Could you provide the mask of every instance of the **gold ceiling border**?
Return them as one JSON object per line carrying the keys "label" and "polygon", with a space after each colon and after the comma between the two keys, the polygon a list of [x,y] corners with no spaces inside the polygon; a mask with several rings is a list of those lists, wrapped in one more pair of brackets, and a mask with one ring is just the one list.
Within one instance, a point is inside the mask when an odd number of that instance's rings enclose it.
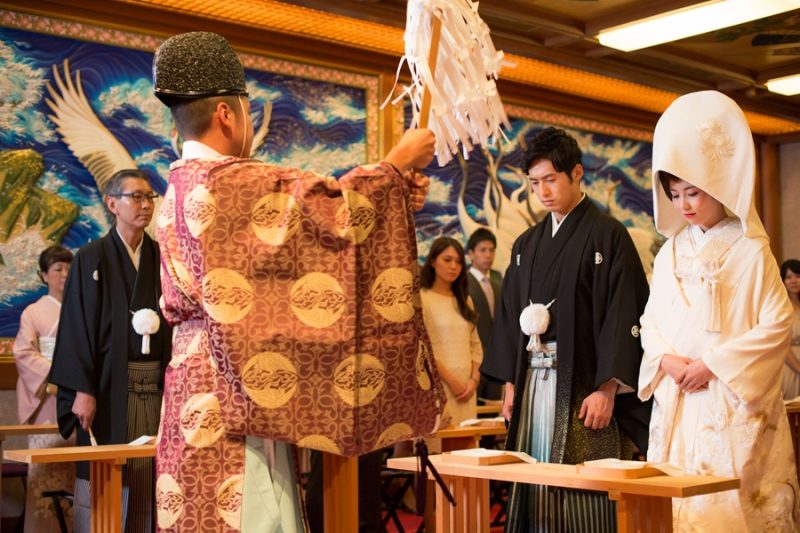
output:
{"label": "gold ceiling border", "polygon": [[[650,130],[639,129],[591,119],[582,118],[577,116],[516,104],[504,104],[504,108],[510,119],[520,119],[589,132],[603,134],[615,137],[652,143],[654,133]],[[402,135],[404,128],[404,120],[403,105],[399,103],[392,109],[392,128],[395,135]]]}
{"label": "gold ceiling border", "polygon": [[76,22],[16,12],[0,8],[0,25],[11,28],[48,34],[56,36],[104,44],[108,44],[145,51],[154,52],[164,39],[144,34],[122,30],[107,28]]}
{"label": "gold ceiling border", "polygon": [[[366,137],[365,164],[379,160],[379,76],[364,74],[271,57],[266,55],[239,52],[238,54],[244,66],[250,69],[364,89],[365,93]],[[117,46],[150,52],[154,52],[164,39],[132,31],[106,28],[89,24],[58,19],[0,9],[0,26],[85,41]]]}
{"label": "gold ceiling border", "polygon": [[[206,0],[126,0],[127,4],[152,6],[253,27],[394,55],[398,58],[404,54],[403,29],[369,21],[361,20],[273,0],[229,0],[225,2],[210,2]],[[508,53],[500,78],[554,91],[660,114],[681,94],[577,69]],[[800,122],[756,112],[745,112],[753,132],[762,135],[776,135],[800,131]]]}
{"label": "gold ceiling border", "polygon": [[504,107],[508,116],[512,118],[522,119],[585,131],[592,133],[598,133],[616,137],[652,143],[653,137],[652,131],[618,125],[612,123],[578,117],[571,115],[543,110],[531,107],[513,104],[505,104]]}

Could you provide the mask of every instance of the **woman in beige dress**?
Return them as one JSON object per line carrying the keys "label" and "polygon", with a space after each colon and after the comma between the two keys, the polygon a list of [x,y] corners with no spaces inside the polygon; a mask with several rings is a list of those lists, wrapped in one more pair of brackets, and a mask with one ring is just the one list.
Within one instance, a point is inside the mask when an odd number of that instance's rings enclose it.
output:
{"label": "woman in beige dress", "polygon": [[425,325],[430,338],[437,369],[444,382],[447,401],[445,416],[450,415],[452,425],[477,416],[476,388],[479,381],[479,368],[483,355],[482,349],[476,326],[477,316],[468,295],[464,250],[457,240],[441,237],[434,241],[420,275],[422,308]]}
{"label": "woman in beige dress", "polygon": [[[72,252],[60,246],[52,246],[43,251],[39,260],[39,276],[48,288],[48,293],[27,307],[21,315],[20,328],[14,343],[13,352],[18,373],[17,389],[17,402],[19,421],[23,424],[51,424],[56,422],[56,407],[55,386],[48,384],[47,380],[50,370],[58,325],[64,287],[72,258]],[[71,489],[74,483],[74,465],[65,464],[51,464],[29,465],[28,474],[25,519],[25,533],[44,533],[60,531],[50,500],[41,496],[44,491]],[[35,448],[75,445],[73,441],[66,441],[57,434],[33,435],[28,437],[28,447]],[[67,516],[67,523],[72,524],[71,517]]]}

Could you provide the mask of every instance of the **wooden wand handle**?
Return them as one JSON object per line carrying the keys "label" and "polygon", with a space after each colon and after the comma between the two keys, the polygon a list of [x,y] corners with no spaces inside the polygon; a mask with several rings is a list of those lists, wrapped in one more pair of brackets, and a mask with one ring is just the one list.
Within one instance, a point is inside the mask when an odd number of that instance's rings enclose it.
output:
{"label": "wooden wand handle", "polygon": [[[441,34],[441,18],[435,15],[432,19],[432,27],[431,42],[429,52],[428,63],[431,74],[431,80],[435,79],[439,45]],[[431,91],[426,87],[423,94],[418,127],[421,129],[428,127],[431,103]]]}

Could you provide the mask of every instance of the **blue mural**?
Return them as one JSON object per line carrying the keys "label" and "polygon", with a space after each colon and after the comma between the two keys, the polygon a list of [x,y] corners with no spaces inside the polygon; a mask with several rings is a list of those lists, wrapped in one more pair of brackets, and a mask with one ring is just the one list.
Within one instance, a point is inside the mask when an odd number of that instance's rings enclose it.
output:
{"label": "blue mural", "polygon": [[[73,250],[108,231],[111,221],[106,212],[98,189],[115,169],[136,166],[145,172],[156,192],[164,193],[169,164],[177,158],[178,145],[168,110],[152,94],[151,71],[152,53],[126,48],[0,27],[0,67],[4,74],[0,84],[0,210],[0,337],[15,337],[21,310],[46,291],[36,275],[38,253],[47,246],[58,242]],[[251,69],[245,72],[257,133],[252,156],[273,163],[338,176],[353,166],[367,162],[367,92],[364,88]]]}
{"label": "blue mural", "polygon": [[[5,75],[0,82],[0,231],[0,337],[15,336],[21,310],[45,292],[35,273],[39,251],[57,241],[73,250],[108,231],[110,223],[98,189],[115,169],[137,166],[147,174],[155,190],[163,193],[169,164],[177,158],[178,144],[168,110],[152,95],[151,74],[152,52],[16,29],[0,28],[0,65]],[[245,69],[257,134],[252,156],[273,163],[338,176],[356,165],[369,161],[367,153],[375,153],[377,102],[370,100],[369,90],[357,84],[339,83],[348,76],[333,75],[321,81],[307,72],[314,70],[336,71],[303,65],[278,72],[260,61],[248,61],[258,69]],[[513,117],[507,142],[488,149],[479,148],[439,169],[434,162],[425,172],[433,178],[425,208],[416,216],[420,256],[423,261],[433,239],[446,234],[463,240],[480,225],[492,229],[499,238],[496,268],[505,269],[514,238],[547,215],[544,209],[528,191],[527,178],[520,167],[524,144],[548,123]],[[653,226],[650,193],[651,144],[589,129],[566,128],[584,149],[585,190],[596,203],[627,225],[640,248],[647,251],[657,240]]]}
{"label": "blue mural", "polygon": [[[498,239],[495,268],[506,270],[513,241],[526,229],[542,220],[548,212],[529,191],[527,176],[522,168],[522,156],[526,143],[547,126],[555,125],[562,128],[575,137],[583,151],[584,180],[582,188],[598,206],[625,224],[628,228],[644,260],[651,260],[659,241],[654,229],[651,190],[652,143],[512,117],[510,131],[506,132],[508,141],[489,148],[477,147],[466,158],[459,156],[442,168],[434,162],[424,172],[432,178],[429,196],[424,209],[416,216],[420,261],[424,260],[433,238],[442,235],[454,237],[465,243],[469,235],[479,227],[486,227],[494,232]],[[407,109],[405,120],[408,125],[410,117]]]}

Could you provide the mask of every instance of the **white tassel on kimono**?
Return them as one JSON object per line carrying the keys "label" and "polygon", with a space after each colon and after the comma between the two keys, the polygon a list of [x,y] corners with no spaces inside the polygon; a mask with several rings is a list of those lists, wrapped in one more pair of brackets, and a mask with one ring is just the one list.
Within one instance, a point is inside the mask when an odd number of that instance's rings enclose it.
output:
{"label": "white tassel on kimono", "polygon": [[707,295],[707,307],[706,322],[703,328],[709,332],[721,332],[721,318],[722,310],[718,274],[714,274],[703,279],[703,284],[706,289]]}
{"label": "white tassel on kimono", "polygon": [[133,327],[136,333],[142,335],[142,354],[150,354],[150,335],[155,334],[159,330],[160,322],[158,314],[151,309],[144,308],[133,313],[132,322]]}
{"label": "white tassel on kimono", "polygon": [[[419,124],[423,95],[426,90],[431,94],[431,106],[428,126],[436,136],[436,154],[440,167],[448,163],[460,144],[465,157],[477,143],[486,146],[493,145],[503,133],[501,125],[510,130],[510,124],[498,94],[495,82],[502,63],[503,53],[495,49],[490,37],[488,28],[478,15],[478,3],[467,0],[408,0],[405,39],[405,54],[399,65],[407,61],[413,82],[392,103],[397,103],[407,94],[412,101],[413,111],[412,128]],[[432,73],[428,63],[434,16],[442,20],[438,54],[442,60],[436,62],[436,72]]]}
{"label": "white tassel on kimono", "polygon": [[531,337],[526,348],[529,351],[541,351],[541,345],[540,337],[548,328],[550,320],[549,308],[556,300],[554,299],[546,305],[538,303],[534,305],[531,301],[520,314],[519,321],[522,332]]}

